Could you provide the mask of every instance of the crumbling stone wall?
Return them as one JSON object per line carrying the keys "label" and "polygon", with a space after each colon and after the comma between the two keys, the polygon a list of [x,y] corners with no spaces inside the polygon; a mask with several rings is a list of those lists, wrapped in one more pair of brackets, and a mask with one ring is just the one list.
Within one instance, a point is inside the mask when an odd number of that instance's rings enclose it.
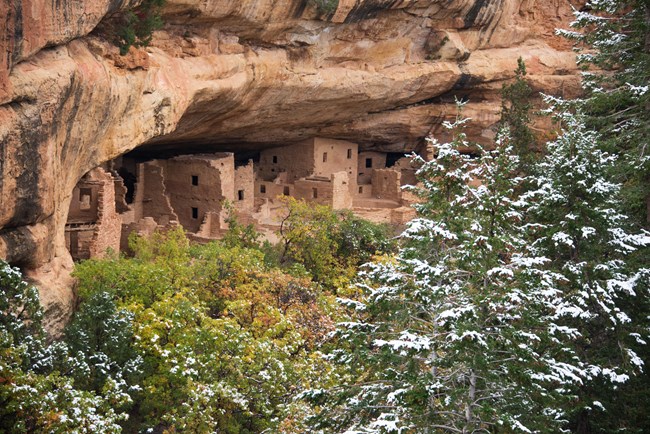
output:
{"label": "crumbling stone wall", "polygon": [[401,157],[395,164],[392,169],[401,171],[401,182],[402,186],[407,185],[416,185],[418,181],[416,177],[417,165],[413,163],[412,159],[408,157]]}
{"label": "crumbling stone wall", "polygon": [[170,221],[179,220],[171,205],[170,200],[165,187],[165,161],[153,160],[138,165],[138,169],[137,182],[135,186],[135,197],[133,206],[134,210],[135,222],[145,217],[153,217],[158,224],[166,224]]}
{"label": "crumbling stone wall", "polygon": [[348,188],[352,191],[357,179],[356,172],[358,165],[358,145],[349,141],[319,138],[314,138],[314,170],[313,175],[329,177],[333,174],[344,170],[348,175]]}
{"label": "crumbling stone wall", "polygon": [[83,176],[74,188],[70,204],[67,223],[93,223],[97,220],[98,214],[98,201],[99,191],[101,187],[101,182],[91,179],[90,173]]}
{"label": "crumbling stone wall", "polygon": [[298,199],[303,199],[307,201],[331,206],[333,194],[333,187],[330,179],[317,177],[310,178],[306,178],[295,181],[295,189],[292,196]]}
{"label": "crumbling stone wall", "polygon": [[401,172],[393,169],[375,169],[372,173],[372,179],[371,181],[373,189],[373,197],[380,199],[386,199],[396,201],[400,201],[401,197]]}
{"label": "crumbling stone wall", "polygon": [[234,178],[234,193],[233,191],[234,204],[237,211],[244,212],[253,212],[254,208],[255,189],[253,160],[249,160],[246,165],[235,167]]}
{"label": "crumbling stone wall", "polygon": [[83,176],[73,191],[65,232],[66,247],[75,261],[92,257],[102,257],[108,248],[116,252],[120,250],[121,219],[115,209],[115,178],[101,168],[97,168]]}
{"label": "crumbling stone wall", "polygon": [[90,257],[102,257],[109,249],[114,252],[119,252],[122,225],[122,221],[116,209],[115,190],[115,178],[109,173],[99,168],[95,170],[98,181],[101,183],[98,192],[98,198],[97,202],[98,206],[96,226],[90,244]]}
{"label": "crumbling stone wall", "polygon": [[133,232],[141,236],[151,236],[159,226],[153,217],[146,217],[127,224],[123,224],[120,242],[120,251],[130,253],[128,242],[129,235]]}
{"label": "crumbling stone wall", "polygon": [[191,155],[177,157],[167,160],[167,175],[164,181],[171,205],[177,216],[180,224],[187,230],[191,232],[198,232],[206,212],[220,212],[224,200],[234,201],[234,158],[232,154],[226,153]]}
{"label": "crumbling stone wall", "polygon": [[299,179],[311,176],[314,172],[315,167],[314,154],[314,139],[310,139],[295,144],[283,147],[268,149],[261,151],[260,158],[257,168],[257,173],[260,180],[269,181],[273,181],[281,172],[287,172],[287,182],[292,183]]}
{"label": "crumbling stone wall", "polygon": [[381,152],[371,152],[368,151],[359,153],[358,158],[358,173],[357,180],[358,184],[370,184],[372,181],[372,173],[374,169],[382,169],[386,167],[386,154]]}
{"label": "crumbling stone wall", "polygon": [[286,172],[281,172],[274,178],[270,180],[264,180],[257,177],[255,179],[255,183],[254,192],[255,198],[264,199],[274,199],[279,196],[295,196],[295,189],[294,184],[289,182],[288,175]]}
{"label": "crumbling stone wall", "polygon": [[357,177],[349,175],[349,170],[333,173],[331,178],[332,190],[333,190],[331,207],[334,209],[351,209],[353,206],[353,195],[354,191],[352,189],[356,188],[356,183],[351,181]]}

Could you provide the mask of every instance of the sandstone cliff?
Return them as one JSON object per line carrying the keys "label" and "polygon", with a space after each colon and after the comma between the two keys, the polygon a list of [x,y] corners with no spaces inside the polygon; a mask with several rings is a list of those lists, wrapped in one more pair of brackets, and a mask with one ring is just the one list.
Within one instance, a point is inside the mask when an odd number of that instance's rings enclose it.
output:
{"label": "sandstone cliff", "polygon": [[139,0],[0,0],[0,46],[5,54],[0,61],[0,256],[27,269],[40,285],[52,325],[64,320],[72,301],[69,274],[72,265],[62,237],[74,184],[90,169],[138,147],[152,154],[168,151],[250,150],[317,136],[344,139],[359,143],[362,149],[413,150],[427,134],[438,132],[441,120],[454,114],[453,96],[470,99],[466,114],[476,120],[470,133],[477,141],[490,139],[499,108],[498,94],[503,82],[512,77],[519,55],[526,61],[534,88],[550,93],[565,94],[577,91],[574,56],[567,44],[554,35],[554,28],[566,26],[571,16],[571,5],[565,0],[340,0],[333,11],[320,11],[313,0],[168,0],[164,10],[165,27],[155,33],[152,46],[120,56],[116,47],[107,40],[106,24],[111,17],[137,4]]}

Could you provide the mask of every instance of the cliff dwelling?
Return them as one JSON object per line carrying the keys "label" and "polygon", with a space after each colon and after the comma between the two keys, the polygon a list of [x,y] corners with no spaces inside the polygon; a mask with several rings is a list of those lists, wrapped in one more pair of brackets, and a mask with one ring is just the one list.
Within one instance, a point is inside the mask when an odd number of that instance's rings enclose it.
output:
{"label": "cliff dwelling", "polygon": [[261,150],[254,164],[253,159],[237,160],[234,153],[224,152],[185,155],[141,161],[125,156],[112,161],[106,169],[96,168],[82,178],[73,191],[65,232],[67,248],[75,260],[101,256],[107,250],[128,251],[128,236],[133,232],[146,235],[160,228],[181,225],[193,241],[204,242],[221,238],[228,229],[227,218],[232,211],[241,223],[252,224],[268,239],[273,240],[286,206],[276,198],[285,196],[330,206],[334,209],[350,209],[356,214],[371,221],[401,225],[413,217],[413,198],[403,191],[403,185],[415,183],[415,170],[408,157],[380,152],[359,151],[359,145],[348,141],[323,138],[313,138],[289,145]]}
{"label": "cliff dwelling", "polygon": [[120,179],[108,173],[101,168],[96,168],[83,176],[73,191],[65,231],[66,246],[75,260],[87,259],[91,257],[101,257],[106,251],[110,249],[116,252],[120,250],[120,242],[122,219],[117,212],[117,204],[115,192],[115,183],[121,183]]}

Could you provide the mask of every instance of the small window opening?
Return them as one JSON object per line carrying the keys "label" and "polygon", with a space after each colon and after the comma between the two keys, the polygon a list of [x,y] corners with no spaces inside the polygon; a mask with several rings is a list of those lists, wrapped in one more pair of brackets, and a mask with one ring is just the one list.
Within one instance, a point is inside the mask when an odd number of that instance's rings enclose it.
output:
{"label": "small window opening", "polygon": [[266,187],[263,183],[261,186],[260,184],[260,193],[266,193]]}
{"label": "small window opening", "polygon": [[365,165],[366,168],[372,168],[372,158],[366,158]]}
{"label": "small window opening", "polygon": [[317,188],[312,188],[312,198],[316,199],[317,197],[318,199],[318,192]]}
{"label": "small window opening", "polygon": [[360,194],[363,193],[363,187],[361,186],[359,186],[359,190],[358,188]]}
{"label": "small window opening", "polygon": [[89,210],[91,207],[92,189],[88,188],[81,188],[79,191],[80,210]]}
{"label": "small window opening", "polygon": [[199,180],[198,176],[196,175],[192,175],[191,178],[191,182],[193,186],[198,186]]}
{"label": "small window opening", "polygon": [[347,159],[351,159],[352,157],[352,149],[348,149],[347,152]]}
{"label": "small window opening", "polygon": [[244,200],[244,190],[238,190],[238,200],[240,201]]}
{"label": "small window opening", "polygon": [[287,196],[290,195],[290,190],[288,186],[285,186],[283,189],[283,195]]}
{"label": "small window opening", "polygon": [[192,219],[198,219],[198,208],[194,207],[192,207],[191,210],[192,215]]}
{"label": "small window opening", "polygon": [[324,152],[323,155],[323,162],[327,162],[327,152]]}
{"label": "small window opening", "polygon": [[278,160],[278,157],[277,156],[273,156],[272,159],[273,164],[277,164]]}

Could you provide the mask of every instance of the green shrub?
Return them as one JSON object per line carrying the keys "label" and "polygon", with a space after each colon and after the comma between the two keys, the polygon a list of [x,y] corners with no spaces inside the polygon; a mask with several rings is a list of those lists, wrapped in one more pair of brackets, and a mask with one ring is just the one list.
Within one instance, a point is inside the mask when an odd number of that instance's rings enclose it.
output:
{"label": "green shrub", "polygon": [[311,3],[314,4],[321,13],[328,14],[335,12],[338,7],[339,0],[310,0]]}
{"label": "green shrub", "polygon": [[131,46],[137,47],[148,46],[151,42],[153,31],[161,28],[163,24],[161,13],[161,9],[166,0],[144,0],[141,5],[124,13],[121,19],[121,26],[117,29],[118,44],[121,56],[127,54]]}

